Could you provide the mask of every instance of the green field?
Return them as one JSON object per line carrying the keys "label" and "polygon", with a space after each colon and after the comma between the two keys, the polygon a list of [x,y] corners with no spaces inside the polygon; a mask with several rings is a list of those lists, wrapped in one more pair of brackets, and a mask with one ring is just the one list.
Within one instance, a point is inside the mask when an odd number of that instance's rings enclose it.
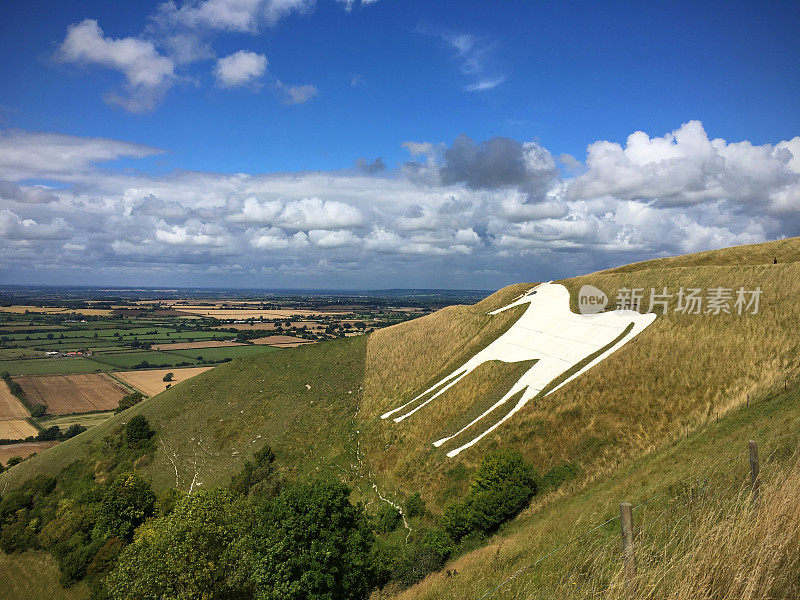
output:
{"label": "green field", "polygon": [[113,411],[100,412],[84,414],[49,417],[39,418],[38,422],[45,428],[57,425],[63,432],[74,424],[78,424],[82,425],[88,429],[97,425],[103,422],[115,414]]}
{"label": "green field", "polygon": [[209,348],[204,348],[181,350],[172,350],[168,353],[193,358],[202,356],[203,361],[220,361],[226,359],[234,359],[270,351],[274,351],[279,349],[274,347],[259,345],[249,345],[245,346],[236,346]]}
{"label": "green field", "polygon": [[120,369],[130,369],[146,360],[152,366],[160,365],[175,366],[181,363],[186,363],[193,366],[197,364],[196,360],[192,358],[165,352],[146,350],[142,351],[133,350],[125,352],[111,352],[98,354],[95,359],[111,368]]}
{"label": "green field", "polygon": [[0,361],[0,371],[7,371],[12,375],[34,375],[88,373],[109,370],[113,367],[85,358],[75,357],[73,358],[48,358],[42,359],[8,360]]}

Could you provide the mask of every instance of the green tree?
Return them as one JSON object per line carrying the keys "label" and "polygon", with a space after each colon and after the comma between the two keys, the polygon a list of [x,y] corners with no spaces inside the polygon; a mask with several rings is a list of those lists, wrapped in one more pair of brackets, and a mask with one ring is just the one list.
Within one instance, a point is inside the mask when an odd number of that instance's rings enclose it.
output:
{"label": "green tree", "polygon": [[161,600],[215,600],[247,598],[246,593],[234,586],[229,576],[233,570],[233,562],[236,558],[229,550],[239,531],[236,525],[237,517],[232,511],[230,491],[220,489],[211,491],[201,490],[178,501],[172,513],[146,523],[139,531],[134,542],[123,550],[115,568],[106,579],[107,590],[114,600],[138,600],[142,598],[157,598]]}
{"label": "green tree", "polygon": [[375,580],[371,551],[374,540],[363,507],[349,503],[349,488],[341,482],[333,480],[293,487],[257,512],[250,532],[243,542],[241,550],[247,558],[239,564],[239,577],[248,582],[257,600],[354,600],[365,597]]}
{"label": "green tree", "polygon": [[405,514],[409,517],[413,518],[414,517],[423,516],[425,512],[425,504],[419,492],[416,492],[409,497],[405,504]]}
{"label": "green tree", "polygon": [[46,410],[46,406],[42,404],[36,404],[32,407],[31,414],[35,418],[41,417],[45,414]]}
{"label": "green tree", "polygon": [[125,396],[119,401],[119,405],[117,409],[115,409],[115,413],[118,413],[137,404],[143,400],[143,394],[139,392],[135,392]]}
{"label": "green tree", "polygon": [[504,522],[517,514],[537,492],[539,477],[532,465],[526,461],[518,451],[511,449],[501,449],[485,456],[472,482],[466,499],[448,506],[445,510],[442,521],[443,527],[455,541],[473,531],[491,533]]}
{"label": "green tree", "polygon": [[170,382],[174,380],[174,373],[170,372],[169,372],[164,375],[163,380],[165,382]]}
{"label": "green tree", "polygon": [[95,528],[95,537],[114,536],[127,541],[132,539],[134,530],[152,515],[156,498],[149,484],[138,471],[134,471],[119,474],[106,489],[102,501],[102,510]]}
{"label": "green tree", "polygon": [[132,446],[139,444],[144,441],[148,440],[154,434],[154,430],[150,426],[148,420],[142,415],[136,415],[129,420],[125,428],[125,437],[128,444]]}
{"label": "green tree", "polygon": [[253,495],[266,496],[273,496],[277,495],[279,483],[276,479],[275,456],[270,446],[267,445],[253,455],[253,461],[246,461],[241,471],[237,474],[232,476],[229,487],[233,493],[243,496]]}

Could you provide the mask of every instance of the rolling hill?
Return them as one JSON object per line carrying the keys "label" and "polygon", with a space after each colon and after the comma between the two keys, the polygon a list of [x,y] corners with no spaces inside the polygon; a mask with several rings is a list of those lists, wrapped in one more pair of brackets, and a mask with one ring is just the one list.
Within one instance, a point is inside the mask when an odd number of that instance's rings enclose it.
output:
{"label": "rolling hill", "polygon": [[[622,348],[548,396],[542,392],[479,443],[450,458],[431,442],[465,425],[500,398],[531,367],[531,362],[486,362],[464,377],[417,417],[397,423],[379,416],[416,397],[509,330],[525,311],[524,305],[491,315],[534,287],[533,283],[510,285],[473,306],[452,306],[431,315],[362,336],[243,358],[198,375],[1,474],[0,492],[38,474],[57,474],[76,458],[98,452],[105,437],[138,413],[146,416],[156,431],[157,452],[143,470],[157,491],[176,486],[185,491],[224,485],[253,453],[268,442],[287,478],[301,480],[320,473],[331,473],[353,485],[356,499],[372,504],[387,499],[400,502],[418,490],[434,514],[466,490],[470,476],[488,451],[501,447],[516,448],[542,472],[565,463],[580,465],[581,476],[559,502],[575,518],[596,508],[580,498],[611,498],[632,478],[655,479],[655,472],[669,462],[675,439],[686,438],[698,460],[728,447],[727,440],[712,445],[702,434],[710,427],[731,428],[745,436],[762,418],[777,426],[781,411],[741,413],[743,405],[780,405],[788,420],[799,418],[792,401],[775,395],[792,387],[800,370],[800,340],[794,331],[800,317],[800,238],[649,261],[558,281],[570,291],[572,310],[577,312],[577,291],[586,284],[605,291],[613,305],[619,290],[641,290],[646,311],[651,288],[676,305],[680,291],[730,289],[729,312],[692,314],[656,309],[656,320]],[[469,569],[487,579],[503,576],[533,550],[523,545],[524,536],[563,535],[570,527],[546,521],[553,504],[530,508],[509,528],[514,553],[496,570],[487,572],[491,551],[485,549],[459,559],[459,571]],[[751,306],[740,315],[734,305],[738,290],[762,290],[756,315]],[[446,582],[434,576],[405,595],[437,597]],[[463,587],[471,594],[480,590],[480,577]],[[648,455],[647,465],[635,460]]]}

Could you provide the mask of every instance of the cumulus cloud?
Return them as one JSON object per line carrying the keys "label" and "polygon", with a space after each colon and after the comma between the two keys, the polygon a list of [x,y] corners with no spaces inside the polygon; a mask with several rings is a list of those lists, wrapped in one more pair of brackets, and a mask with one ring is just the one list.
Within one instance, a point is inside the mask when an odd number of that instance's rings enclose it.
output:
{"label": "cumulus cloud", "polygon": [[[129,283],[174,283],[212,284],[223,274],[234,276],[238,285],[379,287],[383,285],[494,287],[513,281],[553,278],[646,258],[794,235],[800,226],[799,137],[763,146],[707,138],[699,124],[688,124],[663,137],[633,134],[624,146],[601,141],[588,146],[585,173],[562,179],[548,150],[532,142],[498,138],[478,142],[462,136],[451,145],[423,141],[404,144],[430,179],[422,185],[409,170],[381,170],[377,159],[346,170],[255,175],[181,171],[153,176],[97,164],[123,157],[148,157],[160,150],[125,142],[39,133],[0,132],[0,274],[29,272],[56,274],[87,272],[95,281],[127,275]],[[78,264],[68,258],[76,251],[91,259]],[[679,177],[687,189],[675,191],[671,177]],[[26,179],[48,179],[48,187],[30,184]],[[737,187],[723,180],[738,176]]]}
{"label": "cumulus cloud", "polygon": [[266,71],[268,61],[266,56],[250,51],[242,50],[218,60],[214,72],[218,87],[229,88],[260,84],[260,80]]}
{"label": "cumulus cloud", "polygon": [[92,19],[88,19],[68,27],[66,36],[59,49],[59,58],[65,62],[88,65],[99,65],[119,71],[125,76],[124,95],[112,91],[104,97],[108,103],[118,105],[131,112],[145,112],[153,109],[175,80],[174,65],[172,60],[159,54],[153,42],[133,37],[114,39],[105,36],[97,21]]}
{"label": "cumulus cloud", "polygon": [[587,171],[575,179],[568,188],[567,197],[573,200],[609,196],[614,198],[654,202],[661,206],[689,206],[720,200],[769,208],[773,197],[779,204],[790,205],[795,199],[792,187],[800,183],[800,172],[796,162],[800,137],[774,146],[768,144],[756,146],[747,141],[729,143],[722,139],[709,139],[700,121],[689,121],[676,130],[661,137],[652,137],[640,130],[628,136],[625,146],[607,141],[598,141],[588,146],[586,162]]}

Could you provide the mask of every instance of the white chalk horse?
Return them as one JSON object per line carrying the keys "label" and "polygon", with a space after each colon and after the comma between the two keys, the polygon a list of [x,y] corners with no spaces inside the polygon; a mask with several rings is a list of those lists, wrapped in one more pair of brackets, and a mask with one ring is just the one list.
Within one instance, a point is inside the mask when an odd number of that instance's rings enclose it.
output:
{"label": "white chalk horse", "polygon": [[[400,423],[440,396],[483,363],[496,360],[508,363],[537,360],[494,405],[457,432],[434,442],[437,447],[458,436],[484,419],[518,393],[523,392],[515,406],[501,418],[469,441],[447,453],[450,458],[476,443],[501,425],[558,377],[592,355],[596,355],[578,370],[548,392],[550,394],[604,359],[633,338],[654,321],[655,313],[642,314],[631,310],[619,310],[583,315],[571,312],[569,305],[569,291],[561,284],[543,283],[530,290],[516,301],[489,313],[493,315],[523,304],[529,305],[521,317],[503,334],[457,369],[408,402],[382,415],[383,420],[401,412],[393,420]],[[417,402],[431,393],[425,401]]]}

